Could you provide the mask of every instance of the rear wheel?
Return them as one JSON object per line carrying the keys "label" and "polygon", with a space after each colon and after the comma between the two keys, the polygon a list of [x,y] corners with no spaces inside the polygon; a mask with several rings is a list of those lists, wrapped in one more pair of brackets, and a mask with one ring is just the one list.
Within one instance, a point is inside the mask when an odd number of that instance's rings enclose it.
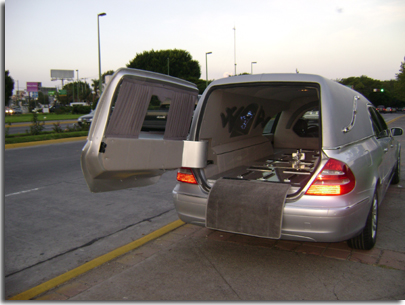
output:
{"label": "rear wheel", "polygon": [[378,199],[377,192],[375,192],[373,198],[372,203],[367,219],[366,224],[361,233],[357,236],[347,241],[349,247],[354,249],[369,250],[373,248],[376,242],[377,236],[378,214]]}

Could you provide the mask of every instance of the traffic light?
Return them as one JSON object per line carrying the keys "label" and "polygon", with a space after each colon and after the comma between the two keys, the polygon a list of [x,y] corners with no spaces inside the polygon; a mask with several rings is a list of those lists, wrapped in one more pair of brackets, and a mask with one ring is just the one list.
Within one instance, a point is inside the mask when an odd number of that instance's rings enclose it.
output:
{"label": "traffic light", "polygon": [[380,89],[381,92],[385,92],[384,91],[383,87],[382,89]]}

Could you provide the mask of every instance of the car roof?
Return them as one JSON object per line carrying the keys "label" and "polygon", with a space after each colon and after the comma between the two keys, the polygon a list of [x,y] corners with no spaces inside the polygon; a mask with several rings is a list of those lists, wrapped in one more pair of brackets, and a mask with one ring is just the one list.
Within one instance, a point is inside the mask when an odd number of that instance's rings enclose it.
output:
{"label": "car roof", "polygon": [[[212,82],[205,91],[202,99],[204,100],[207,94],[216,87],[241,84],[257,84],[269,82],[280,83],[311,83],[320,87],[320,101],[322,124],[322,146],[326,149],[334,149],[359,140],[369,136],[373,134],[368,112],[368,107],[373,106],[363,95],[356,91],[335,81],[318,75],[297,73],[275,73],[268,74],[243,75],[225,78]],[[348,131],[343,131],[353,122],[353,127]]]}

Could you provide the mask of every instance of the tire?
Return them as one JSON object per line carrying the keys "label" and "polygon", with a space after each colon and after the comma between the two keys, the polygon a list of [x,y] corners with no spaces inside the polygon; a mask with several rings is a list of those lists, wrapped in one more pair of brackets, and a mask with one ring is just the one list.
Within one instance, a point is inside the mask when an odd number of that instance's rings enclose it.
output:
{"label": "tire", "polygon": [[378,217],[378,199],[377,192],[375,192],[373,197],[371,206],[366,222],[365,226],[362,231],[359,235],[354,237],[347,241],[348,246],[354,249],[369,250],[373,248],[375,244],[377,239]]}
{"label": "tire", "polygon": [[400,181],[400,154],[398,157],[397,163],[392,180],[391,179],[391,184],[398,184]]}

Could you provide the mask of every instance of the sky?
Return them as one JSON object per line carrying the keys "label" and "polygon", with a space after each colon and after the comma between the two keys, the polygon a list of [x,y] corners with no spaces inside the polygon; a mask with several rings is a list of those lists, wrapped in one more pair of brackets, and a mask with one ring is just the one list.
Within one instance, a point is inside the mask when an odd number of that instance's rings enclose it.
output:
{"label": "sky", "polygon": [[100,27],[101,73],[124,67],[138,54],[152,50],[180,49],[188,51],[194,59],[200,63],[202,80],[206,78],[206,57],[208,66],[208,76],[210,80],[222,78],[234,73],[236,64],[236,73],[264,73],[304,73],[317,74],[332,79],[337,79],[363,75],[380,80],[394,79],[405,56],[405,0],[399,0],[215,0],[50,0],[8,0],[2,3],[4,14],[4,65],[20,90],[26,89],[26,82],[41,82],[44,87],[61,87],[61,81],[51,81],[50,69],[75,70],[75,76],[90,83],[92,79],[98,79],[98,62],[97,15],[104,12],[108,15],[99,18]]}

